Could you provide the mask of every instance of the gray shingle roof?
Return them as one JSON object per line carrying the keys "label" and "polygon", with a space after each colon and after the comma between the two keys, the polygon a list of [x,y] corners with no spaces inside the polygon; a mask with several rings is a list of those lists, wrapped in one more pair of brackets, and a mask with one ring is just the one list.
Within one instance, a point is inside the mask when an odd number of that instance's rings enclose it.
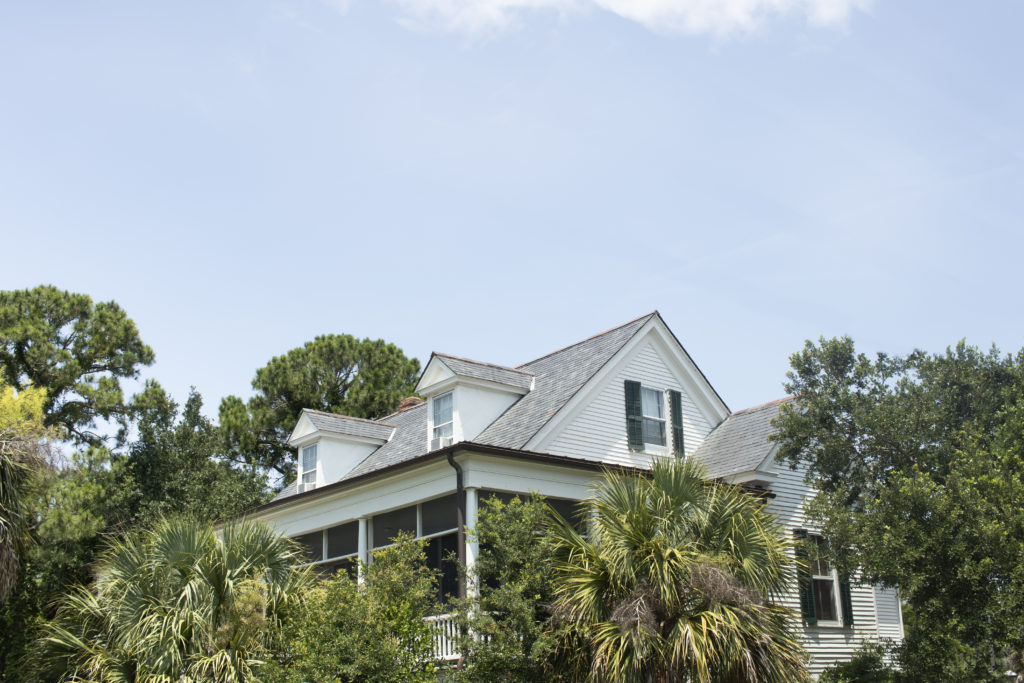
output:
{"label": "gray shingle roof", "polygon": [[393,438],[369,455],[342,479],[346,479],[387,467],[413,458],[426,452],[428,447],[427,412],[427,404],[421,404],[405,411],[387,417],[388,422],[396,426]]}
{"label": "gray shingle roof", "polygon": [[767,439],[774,430],[770,423],[778,414],[780,406],[793,398],[788,397],[734,413],[716,427],[694,452],[692,457],[702,463],[711,477],[719,478],[756,469],[776,446]]}
{"label": "gray shingle roof", "polygon": [[303,412],[317,429],[347,435],[386,440],[390,437],[395,425],[378,421],[368,420],[304,408]]}
{"label": "gray shingle roof", "polygon": [[533,373],[536,377],[534,390],[524,396],[482,432],[475,440],[480,443],[511,448],[522,448],[583,386],[595,374],[656,314],[652,313],[518,367]]}
{"label": "gray shingle roof", "polygon": [[474,361],[445,354],[434,353],[435,356],[457,375],[494,382],[522,389],[529,390],[533,382],[533,374],[527,371]]}
{"label": "gray shingle roof", "polygon": [[[533,381],[533,389],[523,396],[481,433],[474,441],[483,444],[508,448],[520,449],[657,313],[652,313],[547,355],[513,369],[485,364],[440,354],[435,354],[457,374],[506,383]],[[350,479],[413,459],[427,453],[427,404],[423,404],[381,419],[395,428],[390,440],[372,453],[340,480]],[[293,485],[284,489],[274,500],[295,494]],[[341,417],[320,413],[328,418]]]}

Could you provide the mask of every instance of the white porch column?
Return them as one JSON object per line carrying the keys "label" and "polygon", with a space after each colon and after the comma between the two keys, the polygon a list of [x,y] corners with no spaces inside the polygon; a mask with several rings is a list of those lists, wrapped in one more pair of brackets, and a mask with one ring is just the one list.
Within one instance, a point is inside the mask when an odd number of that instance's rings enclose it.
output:
{"label": "white porch column", "polygon": [[369,560],[368,545],[368,519],[364,517],[358,518],[358,533],[357,550],[359,563],[359,568],[357,580],[360,584],[364,582],[365,578],[363,565],[367,564]]}
{"label": "white porch column", "polygon": [[474,487],[465,488],[466,503],[465,507],[466,513],[465,525],[466,529],[466,548],[465,559],[468,578],[467,589],[467,597],[478,597],[478,588],[473,576],[474,566],[479,553],[479,544],[477,540],[470,538],[470,530],[475,528],[478,509],[478,489]]}

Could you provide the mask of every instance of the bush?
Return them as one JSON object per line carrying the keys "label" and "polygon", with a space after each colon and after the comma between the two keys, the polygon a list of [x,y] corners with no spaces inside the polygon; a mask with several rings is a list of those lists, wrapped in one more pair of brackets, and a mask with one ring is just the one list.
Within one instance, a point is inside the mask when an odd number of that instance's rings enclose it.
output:
{"label": "bush", "polygon": [[822,683],[894,683],[898,680],[897,673],[888,663],[888,647],[876,642],[866,642],[857,650],[848,662],[837,664],[826,669],[818,680]]}
{"label": "bush", "polygon": [[359,584],[343,571],[320,582],[307,593],[304,602],[285,616],[275,644],[276,658],[260,667],[260,679],[269,683],[347,682],[386,683],[412,682],[435,683],[438,678],[433,656],[431,627],[422,620],[435,612],[436,579],[423,560],[423,543],[404,538],[396,545],[375,552],[372,564],[364,567],[366,582]]}

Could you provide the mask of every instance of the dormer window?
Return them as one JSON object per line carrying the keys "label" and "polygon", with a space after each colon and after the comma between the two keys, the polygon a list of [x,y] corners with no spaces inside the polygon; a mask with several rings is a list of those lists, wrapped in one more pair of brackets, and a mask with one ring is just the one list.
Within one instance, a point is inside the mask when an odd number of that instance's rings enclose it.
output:
{"label": "dormer window", "polygon": [[301,491],[314,489],[317,484],[317,443],[301,448],[299,478]]}
{"label": "dormer window", "polygon": [[432,399],[433,424],[431,445],[433,449],[450,445],[454,434],[453,423],[453,392],[448,392]]}

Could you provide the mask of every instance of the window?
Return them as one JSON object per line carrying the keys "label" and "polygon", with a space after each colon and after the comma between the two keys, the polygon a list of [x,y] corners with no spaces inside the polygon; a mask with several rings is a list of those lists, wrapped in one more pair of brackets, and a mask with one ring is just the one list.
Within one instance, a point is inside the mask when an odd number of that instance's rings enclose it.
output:
{"label": "window", "polygon": [[432,402],[433,408],[433,438],[449,438],[453,436],[453,396],[452,391],[434,398]]}
{"label": "window", "polygon": [[642,387],[643,440],[645,444],[666,446],[666,428],[664,412],[664,395],[662,391],[646,387]]}
{"label": "window", "polygon": [[821,536],[810,536],[811,543],[810,572],[817,618],[819,622],[839,622],[839,611],[837,602],[838,590],[836,572],[827,559],[827,543]]}
{"label": "window", "polygon": [[[662,449],[668,445],[669,437],[669,428],[671,427],[672,454],[679,458],[684,456],[683,439],[682,395],[678,390],[670,389],[666,391],[642,385],[637,380],[624,380],[627,436],[628,446],[631,451],[644,452],[648,446],[654,446],[653,452],[660,455],[667,455]],[[666,408],[666,394],[668,399]]]}
{"label": "window", "polygon": [[301,457],[300,481],[302,490],[308,490],[316,487],[317,481],[317,445],[313,444],[302,448]]}

